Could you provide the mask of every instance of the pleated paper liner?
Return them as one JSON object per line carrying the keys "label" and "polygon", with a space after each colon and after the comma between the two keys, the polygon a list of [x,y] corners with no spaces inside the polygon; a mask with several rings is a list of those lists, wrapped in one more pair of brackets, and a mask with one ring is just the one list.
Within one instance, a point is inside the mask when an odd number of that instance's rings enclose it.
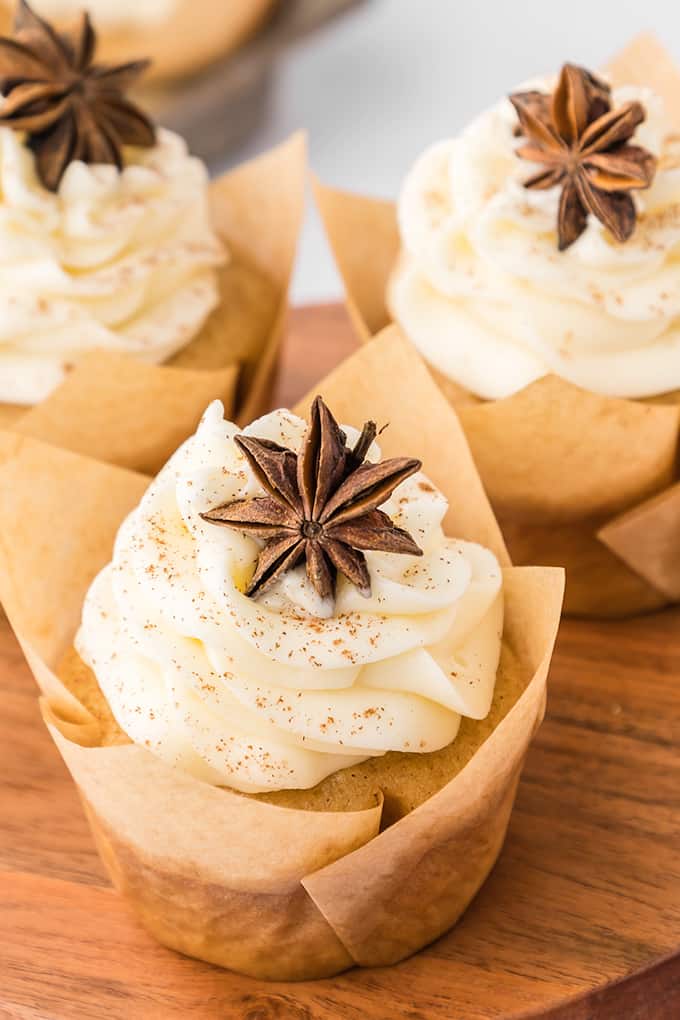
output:
{"label": "pleated paper liner", "polygon": [[[148,76],[152,80],[189,75],[233,51],[254,33],[273,8],[275,0],[230,0],[221,4],[211,0],[180,0],[170,7],[168,16],[138,24],[122,21],[109,26],[95,18],[98,40],[97,57],[102,63],[117,64],[142,57],[153,60]],[[0,0],[0,34],[10,32],[16,0]],[[64,28],[74,18],[68,18],[64,20]],[[37,2],[38,13],[45,13]],[[116,0],[110,0],[111,6],[115,6]]]}
{"label": "pleated paper liner", "polygon": [[[514,562],[561,565],[567,568],[566,611],[578,615],[617,617],[653,610],[680,599],[680,494],[677,449],[680,430],[680,393],[648,401],[621,400],[594,395],[550,375],[504,401],[484,402],[432,369],[433,376],[457,410]],[[346,291],[347,306],[361,340],[367,341],[390,321],[386,300],[386,283],[399,255],[400,240],[394,204],[317,185],[316,198]],[[669,55],[654,37],[646,35],[636,38],[607,68],[614,82],[649,86],[662,95],[680,129],[680,74]]]}
{"label": "pleated paper liner", "polygon": [[154,474],[184,438],[194,432],[204,408],[213,399],[222,399],[229,416],[248,422],[268,409],[287,307],[289,286],[303,213],[306,166],[305,139],[299,133],[277,148],[236,169],[210,184],[210,199],[214,225],[229,252],[229,261],[220,272],[220,303],[197,337],[164,366],[147,365],[127,356],[97,350],[87,355],[49,397],[30,410],[0,404],[0,427],[9,427],[23,435],[46,440],[91,457]]}
{"label": "pleated paper liner", "polygon": [[132,743],[105,746],[98,722],[57,677],[57,666],[72,645],[86,589],[95,573],[110,559],[114,536],[123,517],[139,500],[149,479],[30,438],[4,433],[0,436],[0,587],[3,604],[41,689],[44,718],[80,791],[101,854],[113,880],[144,924],[165,944],[190,955],[262,978],[287,980],[328,976],[353,965],[370,966],[396,962],[433,940],[454,924],[484,881],[501,849],[524,756],[544,712],[547,674],[560,613],[564,572],[547,568],[513,568],[456,417],[413,349],[392,329],[344,363],[318,387],[341,421],[358,426],[369,416],[390,425],[380,438],[386,456],[399,452],[421,457],[427,473],[449,498],[446,533],[482,543],[494,550],[504,566],[505,616],[502,657],[491,715],[485,722],[464,721],[457,743],[457,761],[444,785],[397,822],[381,829],[382,796],[378,785],[355,811],[294,810],[198,782]]}

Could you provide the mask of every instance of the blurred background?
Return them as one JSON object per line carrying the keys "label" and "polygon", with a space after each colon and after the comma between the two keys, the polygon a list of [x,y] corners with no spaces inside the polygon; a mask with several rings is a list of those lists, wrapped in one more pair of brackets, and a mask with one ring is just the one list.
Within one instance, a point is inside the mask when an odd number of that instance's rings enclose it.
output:
{"label": "blurred background", "polygon": [[[224,164],[243,159],[273,144],[300,126],[308,129],[312,169],[327,182],[382,197],[396,197],[402,177],[419,153],[430,143],[458,131],[475,114],[528,76],[556,69],[567,59],[596,68],[640,30],[654,30],[680,62],[680,5],[674,0],[568,0],[562,3],[539,0],[483,0],[467,4],[452,0],[365,0],[352,6],[346,13],[286,50],[279,59],[270,101],[249,138],[230,152]],[[338,296],[341,288],[316,215],[307,217],[293,293],[295,302],[320,301]]]}
{"label": "blurred background", "polygon": [[[457,132],[472,116],[529,76],[556,70],[567,59],[595,69],[639,31],[654,30],[680,62],[680,4],[675,0],[572,0],[560,3],[537,0],[478,0],[466,3],[449,0],[199,0],[203,16],[199,21],[213,30],[225,13],[244,22],[236,31],[230,54],[171,85],[155,86],[158,118],[180,131],[215,174],[270,147],[300,127],[308,130],[312,168],[325,182],[382,197],[396,197],[402,178],[418,154],[432,142]],[[293,292],[295,303],[322,301],[340,296],[341,288],[315,212],[309,210]],[[191,36],[201,34],[194,5]],[[185,6],[191,19],[191,0],[172,0]]]}

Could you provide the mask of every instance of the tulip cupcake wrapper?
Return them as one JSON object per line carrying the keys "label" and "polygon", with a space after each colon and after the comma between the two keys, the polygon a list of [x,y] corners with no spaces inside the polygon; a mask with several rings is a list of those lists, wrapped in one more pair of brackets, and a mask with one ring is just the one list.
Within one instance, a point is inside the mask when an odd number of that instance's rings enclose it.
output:
{"label": "tulip cupcake wrapper", "polygon": [[[341,365],[318,389],[343,422],[359,425],[369,417],[389,424],[380,441],[386,457],[404,449],[422,459],[426,473],[450,500],[445,532],[487,545],[504,566],[505,625],[497,691],[498,724],[489,733],[473,724],[465,765],[444,787],[401,820],[381,831],[381,793],[363,810],[337,812],[292,810],[202,783],[168,766],[139,745],[101,746],[99,724],[58,680],[56,666],[72,643],[88,583],[109,558],[119,522],[139,500],[149,481],[143,476],[10,432],[0,433],[0,586],[3,604],[38,682],[44,719],[80,791],[103,861],[140,919],[160,941],[177,950],[260,978],[288,980],[328,976],[354,965],[386,965],[406,957],[446,931],[463,912],[487,876],[501,850],[525,753],[544,712],[547,674],[559,620],[564,580],[561,569],[512,567],[456,416],[414,351],[393,328]],[[34,514],[37,478],[41,480],[39,517]]]}
{"label": "tulip cupcake wrapper", "polygon": [[288,291],[303,212],[306,166],[305,137],[296,134],[281,146],[236,169],[210,184],[210,201],[214,228],[229,252],[229,260],[220,273],[220,303],[196,338],[165,365],[148,365],[126,356],[100,351],[89,352],[50,396],[31,409],[0,405],[0,425],[25,436],[42,439],[88,456],[147,473],[155,473],[179,444],[194,431],[204,409],[212,399],[222,399],[229,415],[247,423],[268,408],[287,308]]}
{"label": "tulip cupcake wrapper", "polygon": [[[430,371],[458,413],[514,562],[564,565],[567,570],[566,611],[578,615],[617,617],[653,610],[680,599],[680,559],[677,536],[680,532],[680,477],[677,454],[680,431],[680,393],[667,394],[662,400],[636,401],[597,396],[553,376],[547,376],[508,398],[485,403],[436,371]],[[316,198],[345,287],[348,310],[361,339],[367,341],[390,321],[386,300],[387,280],[399,256],[400,240],[394,204],[316,185]],[[667,53],[652,36],[640,36],[608,66],[612,81],[654,88],[680,126],[680,74]]]}

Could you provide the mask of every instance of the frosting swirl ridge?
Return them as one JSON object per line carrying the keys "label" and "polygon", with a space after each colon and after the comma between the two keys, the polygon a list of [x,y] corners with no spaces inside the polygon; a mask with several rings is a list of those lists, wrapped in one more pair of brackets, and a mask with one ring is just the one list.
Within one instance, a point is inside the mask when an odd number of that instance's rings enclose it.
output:
{"label": "frosting swirl ridge", "polygon": [[207,171],[201,161],[189,155],[183,139],[161,128],[154,148],[127,150],[125,169],[76,161],[69,165],[56,194],[46,190],[37,179],[33,155],[17,132],[0,127],[0,380],[0,401],[28,405],[39,402],[58,385],[83,352],[96,348],[126,353],[147,362],[162,363],[183,347],[196,335],[219,300],[217,270],[226,258],[209,219]]}
{"label": "frosting swirl ridge", "polygon": [[[170,763],[206,781],[248,792],[311,787],[334,771],[391,750],[425,752],[443,747],[455,738],[462,714],[482,719],[490,708],[500,653],[503,611],[501,570],[492,553],[476,544],[445,538],[441,525],[448,503],[421,472],[399,485],[383,508],[398,526],[408,529],[425,553],[420,557],[366,551],[372,591],[368,598],[339,576],[334,613],[309,583],[303,568],[292,570],[256,601],[244,595],[259,550],[258,541],[231,529],[216,529],[199,516],[214,504],[259,495],[260,485],[234,439],[238,428],[223,420],[219,401],[209,407],[196,434],[177,451],[119,530],[112,561],[95,579],[87,596],[75,647],[95,674],[119,724],[129,737]],[[306,424],[288,411],[276,411],[253,423],[244,433],[296,448]],[[350,443],[359,434],[346,427]],[[378,456],[375,443],[367,459]]]}

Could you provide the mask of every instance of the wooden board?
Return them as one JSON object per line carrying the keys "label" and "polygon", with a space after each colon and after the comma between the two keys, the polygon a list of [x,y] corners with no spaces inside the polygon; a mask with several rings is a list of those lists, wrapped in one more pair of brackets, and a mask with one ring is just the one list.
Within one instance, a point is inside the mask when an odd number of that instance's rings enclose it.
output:
{"label": "wooden board", "polygon": [[[529,754],[505,848],[493,874],[456,929],[416,957],[390,969],[352,972],[318,983],[265,985],[176,955],[153,943],[109,886],[93,847],[72,783],[39,718],[34,684],[5,620],[0,625],[0,1017],[22,1020],[154,1020],[236,1018],[247,1020],[383,1020],[484,1020],[530,1016],[562,1020],[678,1020],[680,1011],[680,855],[680,611],[676,610],[626,623],[564,622],[550,679],[548,716]],[[278,391],[278,403],[291,404],[355,344],[343,312],[336,307],[295,312]]]}

